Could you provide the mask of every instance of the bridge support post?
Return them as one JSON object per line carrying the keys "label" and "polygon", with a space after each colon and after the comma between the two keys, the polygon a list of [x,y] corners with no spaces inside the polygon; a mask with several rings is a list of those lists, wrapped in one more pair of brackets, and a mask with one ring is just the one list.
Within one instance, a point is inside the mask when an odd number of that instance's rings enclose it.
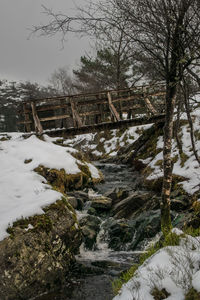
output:
{"label": "bridge support post", "polygon": [[112,100],[110,92],[107,93],[109,108],[110,110],[112,115],[113,115],[115,121],[120,121],[120,117],[117,111],[112,102]]}
{"label": "bridge support post", "polygon": [[35,129],[36,133],[42,134],[43,133],[43,129],[39,118],[36,110],[36,106],[34,102],[31,102],[32,113],[34,122]]}
{"label": "bridge support post", "polygon": [[80,117],[76,109],[76,107],[75,103],[71,98],[70,100],[71,108],[73,121],[74,125],[74,127],[78,127],[78,128],[82,126],[82,122]]}

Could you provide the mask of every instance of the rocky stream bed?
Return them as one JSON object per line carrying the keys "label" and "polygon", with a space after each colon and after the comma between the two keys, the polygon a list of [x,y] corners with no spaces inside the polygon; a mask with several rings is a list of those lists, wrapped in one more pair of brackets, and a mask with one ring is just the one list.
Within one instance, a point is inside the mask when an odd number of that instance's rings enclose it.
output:
{"label": "rocky stream bed", "polygon": [[103,173],[105,178],[105,182],[96,186],[94,190],[80,191],[69,193],[71,203],[76,209],[77,214],[82,231],[84,241],[80,248],[80,252],[77,256],[70,275],[71,280],[56,291],[52,293],[43,295],[34,299],[41,300],[82,300],[109,300],[113,298],[112,281],[121,274],[121,272],[128,269],[132,264],[137,263],[141,252],[149,241],[159,232],[160,224],[159,199],[155,194],[142,188],[140,174],[124,164],[101,163],[96,161],[96,165]]}

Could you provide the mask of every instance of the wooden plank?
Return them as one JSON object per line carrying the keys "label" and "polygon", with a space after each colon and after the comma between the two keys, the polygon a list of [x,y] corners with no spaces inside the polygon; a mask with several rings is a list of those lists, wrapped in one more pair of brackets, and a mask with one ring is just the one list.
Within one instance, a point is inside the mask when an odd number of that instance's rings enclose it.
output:
{"label": "wooden plank", "polygon": [[69,118],[72,116],[65,114],[63,115],[54,116],[50,117],[40,118],[40,120],[41,122],[50,121],[58,120],[63,119]]}
{"label": "wooden plank", "polygon": [[68,104],[58,104],[54,105],[42,106],[40,107],[39,105],[37,108],[38,113],[40,111],[49,111],[59,109],[63,109],[63,108],[65,109],[71,106],[69,105],[71,104],[66,105]]}
{"label": "wooden plank", "polygon": [[24,125],[25,123],[25,127],[27,132],[31,132],[31,128],[30,123],[33,123],[30,121],[29,114],[27,111],[27,106],[24,102],[23,106],[23,110],[25,122]]}
{"label": "wooden plank", "polygon": [[[99,111],[94,111],[79,113],[80,116],[83,117],[81,116],[97,115],[101,115],[102,118],[103,116],[103,114],[106,113],[110,112],[109,107],[108,109],[103,111],[102,107],[103,106],[99,105]],[[63,114],[65,115],[61,115],[49,117],[39,118],[40,120],[40,122],[52,121],[62,119],[70,118],[71,116],[68,114]],[[141,108],[141,105],[137,104],[132,106],[127,107],[129,106],[123,108],[123,112],[127,112],[130,109],[137,109]],[[19,124],[30,124],[33,122],[30,120],[28,121],[21,121],[17,123]],[[103,120],[99,121],[102,122],[102,121]]]}
{"label": "wooden plank", "polygon": [[[107,102],[107,96],[105,93],[105,97],[101,99],[93,99],[81,101],[80,102],[78,98],[77,97],[76,102],[78,106],[93,105],[99,105],[106,104]],[[42,111],[54,110],[56,109],[63,108],[67,108],[71,106],[70,102],[68,103],[63,104],[47,105],[37,106],[37,112]],[[139,99],[144,97],[144,93],[139,93],[141,94],[137,94],[126,97],[121,97],[116,99],[112,99],[112,103],[123,101],[126,101],[139,100]],[[162,92],[150,93],[148,96],[154,97],[163,96],[166,94],[165,91],[160,91]],[[27,108],[27,113],[31,112],[31,109]]]}
{"label": "wooden plank", "polygon": [[31,102],[32,113],[34,122],[35,130],[37,133],[42,134],[43,130],[41,123],[37,114],[36,107],[35,103],[33,102]]}
{"label": "wooden plank", "polygon": [[120,117],[113,104],[112,105],[112,100],[110,92],[107,93],[108,98],[108,102],[110,110],[116,121],[120,121]]}
{"label": "wooden plank", "polygon": [[130,126],[136,126],[141,125],[154,123],[157,124],[159,123],[164,124],[165,119],[165,115],[164,114],[160,114],[160,115],[153,116],[148,118],[146,117],[138,118],[127,120],[121,120],[118,122],[106,122],[98,124],[89,125],[80,127],[81,128],[73,128],[63,129],[52,131],[52,130],[44,132],[52,136],[60,136],[67,137],[76,135],[100,131],[110,129],[124,128],[123,127],[127,128]]}
{"label": "wooden plank", "polygon": [[91,112],[87,112],[79,113],[80,116],[87,116],[96,115],[100,115],[100,111],[89,111]]}
{"label": "wooden plank", "polygon": [[[65,104],[60,105],[58,104],[54,105],[48,105],[40,106],[36,106],[37,112],[46,111],[50,111],[62,108],[66,108],[70,106],[70,103],[69,105]],[[28,111],[26,112],[32,112],[31,108],[26,110]]]}
{"label": "wooden plank", "polygon": [[136,92],[141,91],[141,93],[144,88],[151,90],[153,89],[154,90],[156,89],[160,91],[162,89],[164,92],[165,88],[165,84],[161,83],[162,84],[153,85],[139,86],[126,89],[116,90],[103,91],[96,93],[79,94],[75,95],[66,95],[53,97],[49,97],[41,99],[36,99],[35,102],[38,103],[47,101],[49,102],[57,100],[66,101],[66,98],[69,99],[73,97],[75,100],[75,102],[77,98],[83,97],[87,98],[88,97],[96,97],[96,95],[107,95],[107,92],[119,94],[125,91]]}

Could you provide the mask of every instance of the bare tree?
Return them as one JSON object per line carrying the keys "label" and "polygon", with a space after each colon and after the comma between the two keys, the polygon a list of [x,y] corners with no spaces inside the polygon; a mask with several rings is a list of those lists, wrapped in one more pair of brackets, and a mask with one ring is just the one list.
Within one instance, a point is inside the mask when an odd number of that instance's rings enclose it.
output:
{"label": "bare tree", "polygon": [[145,52],[148,57],[154,61],[156,60],[160,71],[166,82],[165,116],[163,159],[163,168],[164,172],[162,193],[161,210],[161,224],[163,232],[166,234],[170,231],[171,226],[170,213],[170,194],[172,179],[172,172],[173,166],[171,156],[173,128],[173,117],[177,94],[177,87],[182,80],[184,74],[191,63],[200,59],[200,23],[199,2],[195,0],[159,0],[155,1],[149,0],[114,0],[115,4],[120,10],[124,12],[124,17],[129,20],[129,28],[126,33],[132,37],[133,43],[134,41],[138,48]]}
{"label": "bare tree", "polygon": [[66,67],[61,67],[59,68],[53,72],[49,79],[49,82],[58,93],[61,94],[67,95],[72,94],[74,93],[73,80],[68,71]]}
{"label": "bare tree", "polygon": [[[69,17],[58,14],[56,15],[49,11],[46,12],[52,17],[49,24],[35,28],[35,31],[40,31],[44,34],[51,34],[60,31],[65,35],[68,31],[79,32],[85,32],[86,28],[92,34],[101,33],[100,29],[105,27],[112,28],[123,31],[129,41],[131,41],[138,53],[142,52],[164,79],[166,83],[166,89],[165,110],[166,114],[164,132],[163,165],[164,172],[162,193],[161,210],[161,226],[164,234],[166,234],[171,230],[170,207],[170,195],[172,179],[172,172],[173,166],[171,157],[173,126],[173,119],[177,93],[177,88],[183,78],[184,74],[192,63],[198,63],[200,59],[200,4],[199,0],[111,0],[107,3],[99,0],[97,4],[90,3],[88,10],[81,10],[81,14],[75,17]],[[126,27],[122,29],[121,26],[122,19],[126,23]]]}

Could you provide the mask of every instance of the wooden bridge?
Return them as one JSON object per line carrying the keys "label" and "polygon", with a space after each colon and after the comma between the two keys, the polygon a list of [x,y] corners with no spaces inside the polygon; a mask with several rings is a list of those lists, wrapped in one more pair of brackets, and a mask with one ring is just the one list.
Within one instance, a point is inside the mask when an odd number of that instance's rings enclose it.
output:
{"label": "wooden bridge", "polygon": [[165,89],[164,85],[154,85],[150,86],[142,86],[128,89],[104,91],[96,93],[80,94],[41,99],[36,99],[28,101],[22,103],[19,110],[19,123],[23,128],[25,132],[35,132],[40,135],[46,133],[53,135],[57,135],[68,136],[108,129],[112,129],[159,122],[163,122],[164,118],[164,105]]}

